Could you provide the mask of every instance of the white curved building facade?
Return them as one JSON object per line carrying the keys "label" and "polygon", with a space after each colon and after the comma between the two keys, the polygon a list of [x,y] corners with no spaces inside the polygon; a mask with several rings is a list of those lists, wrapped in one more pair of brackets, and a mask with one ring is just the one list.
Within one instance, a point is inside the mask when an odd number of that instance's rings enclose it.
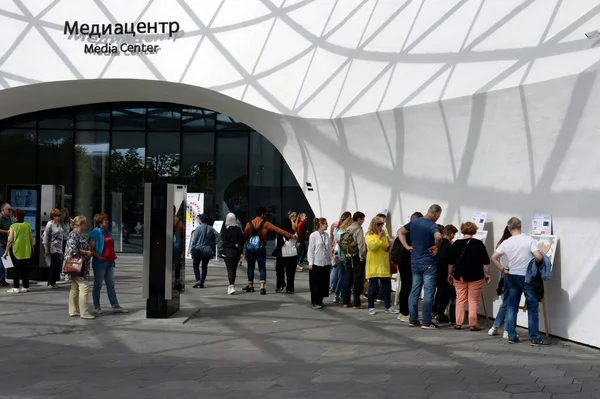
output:
{"label": "white curved building facade", "polygon": [[128,0],[11,0],[0,3],[0,120],[38,111],[89,104],[124,102],[162,102],[209,109],[227,115],[259,132],[280,152],[315,213],[334,220],[342,210],[361,210],[370,216],[388,207],[394,227],[415,210],[424,210],[435,201],[443,206],[442,223],[460,224],[477,211],[488,211],[492,241],[498,240],[509,216],[520,216],[528,232],[534,211],[553,214],[554,233],[561,237],[553,277],[546,286],[551,334],[600,347],[592,304],[600,300],[595,284],[600,274],[600,257],[593,248],[599,240],[600,164],[595,157],[600,141],[599,37],[588,39],[585,34],[600,28],[600,1],[584,0],[568,2],[557,0],[343,0]]}

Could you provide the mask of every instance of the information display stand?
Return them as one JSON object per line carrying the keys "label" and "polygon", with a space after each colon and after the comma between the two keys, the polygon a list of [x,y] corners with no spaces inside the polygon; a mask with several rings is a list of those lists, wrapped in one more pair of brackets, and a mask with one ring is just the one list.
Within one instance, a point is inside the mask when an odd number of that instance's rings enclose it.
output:
{"label": "information display stand", "polygon": [[[535,234],[529,235],[537,241],[538,248],[541,252],[546,254],[550,259],[552,265],[554,264],[554,260],[558,245],[559,237],[555,235]],[[549,323],[547,309],[546,298],[545,294],[541,302],[543,316],[546,336],[549,336]],[[524,304],[518,308],[522,309],[525,313],[527,310],[527,304],[525,301]]]}

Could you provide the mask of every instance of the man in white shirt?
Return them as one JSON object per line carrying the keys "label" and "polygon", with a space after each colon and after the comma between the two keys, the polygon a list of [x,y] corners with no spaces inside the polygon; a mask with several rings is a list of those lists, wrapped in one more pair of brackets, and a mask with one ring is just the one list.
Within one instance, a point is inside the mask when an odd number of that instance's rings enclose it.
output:
{"label": "man in white shirt", "polygon": [[[507,223],[511,236],[500,245],[493,254],[491,258],[492,263],[505,275],[505,285],[504,289],[508,290],[508,310],[506,315],[505,324],[508,334],[508,343],[515,343],[519,341],[516,331],[516,321],[521,296],[524,292],[527,303],[528,325],[531,346],[548,346],[547,342],[542,340],[539,331],[539,304],[535,294],[533,284],[524,282],[528,267],[534,257],[538,264],[544,260],[533,238],[522,234],[522,222],[514,216]],[[506,265],[502,266],[499,259],[504,254],[506,258]]]}

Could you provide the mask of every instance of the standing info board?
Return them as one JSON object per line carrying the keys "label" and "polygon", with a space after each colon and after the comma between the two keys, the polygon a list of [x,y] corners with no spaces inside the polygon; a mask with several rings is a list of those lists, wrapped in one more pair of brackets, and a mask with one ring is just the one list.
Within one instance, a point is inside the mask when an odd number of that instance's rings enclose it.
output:
{"label": "standing info board", "polygon": [[191,259],[191,255],[189,254],[187,249],[189,248],[192,233],[197,226],[197,218],[200,214],[204,213],[204,193],[187,193],[187,200],[186,223],[186,236],[185,245],[186,251],[185,251],[187,259]]}
{"label": "standing info board", "polygon": [[[486,222],[487,216],[487,212],[475,212],[472,217],[470,221],[474,223],[477,227],[477,232],[473,236],[473,238],[477,239],[485,243],[488,235],[488,231],[483,230]],[[459,237],[462,238],[462,233],[460,233]]]}

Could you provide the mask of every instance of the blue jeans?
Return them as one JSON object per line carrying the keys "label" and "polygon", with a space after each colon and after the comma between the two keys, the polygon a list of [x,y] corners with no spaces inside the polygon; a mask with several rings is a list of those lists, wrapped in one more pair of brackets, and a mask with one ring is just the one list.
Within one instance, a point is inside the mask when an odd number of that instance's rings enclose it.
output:
{"label": "blue jeans", "polygon": [[426,265],[416,264],[412,264],[412,287],[409,298],[409,318],[410,322],[418,322],[418,308],[419,296],[423,287],[424,287],[424,294],[422,310],[422,325],[427,326],[432,325],[432,310],[436,288],[437,280],[437,265],[435,264]]}
{"label": "blue jeans", "polygon": [[[330,277],[330,287],[336,291],[336,296],[337,294],[337,287],[340,286],[340,282],[343,282],[344,271],[344,267],[342,263],[338,260],[336,265],[332,269]],[[340,287],[340,291],[341,293],[341,289]]]}
{"label": "blue jeans", "polygon": [[[0,283],[6,283],[6,270],[2,262],[0,260]],[[0,256],[4,254],[5,248],[5,246],[1,244],[0,245]]]}
{"label": "blue jeans", "polygon": [[508,307],[505,320],[505,326],[508,332],[509,339],[513,339],[517,338],[516,327],[517,316],[521,296],[524,292],[527,305],[528,323],[529,336],[532,341],[537,341],[542,340],[539,331],[539,304],[535,294],[533,284],[529,283],[525,283],[525,276],[511,275],[505,276],[505,290],[508,289]]}
{"label": "blue jeans", "polygon": [[266,280],[266,251],[258,254],[250,252],[247,252],[246,257],[248,265],[248,282],[253,284],[254,280],[254,274],[256,263],[258,263],[260,282],[265,284]]}
{"label": "blue jeans", "polygon": [[343,262],[338,260],[338,264],[336,268],[333,270],[337,270],[337,283],[335,286],[335,294],[336,298],[341,296],[344,284],[345,272],[345,266]]}
{"label": "blue jeans", "polygon": [[[507,283],[505,278],[504,282],[504,286],[502,296],[502,303],[500,308],[496,316],[493,326],[497,328],[501,327],[502,323],[504,323],[509,302],[508,290],[506,285]],[[504,275],[502,275],[503,280],[504,279]]]}
{"label": "blue jeans", "polygon": [[94,308],[100,308],[100,293],[103,283],[105,283],[109,300],[112,307],[119,307],[119,303],[116,295],[115,286],[115,269],[114,262],[97,262],[93,265],[94,279],[94,283],[92,293],[93,302]]}
{"label": "blue jeans", "polygon": [[389,309],[391,306],[391,278],[369,278],[368,293],[368,308],[374,308],[374,304],[378,291],[381,291],[383,297],[385,309]]}

